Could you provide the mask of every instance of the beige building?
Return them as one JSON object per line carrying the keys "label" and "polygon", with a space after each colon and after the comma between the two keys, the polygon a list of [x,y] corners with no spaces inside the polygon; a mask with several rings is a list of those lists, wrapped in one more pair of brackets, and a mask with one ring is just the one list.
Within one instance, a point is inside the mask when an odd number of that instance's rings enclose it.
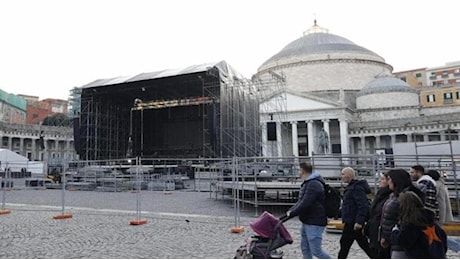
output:
{"label": "beige building", "polygon": [[420,68],[418,69],[411,70],[396,72],[394,72],[393,75],[398,78],[405,82],[409,85],[413,87],[420,88],[426,86],[427,86],[426,68]]}

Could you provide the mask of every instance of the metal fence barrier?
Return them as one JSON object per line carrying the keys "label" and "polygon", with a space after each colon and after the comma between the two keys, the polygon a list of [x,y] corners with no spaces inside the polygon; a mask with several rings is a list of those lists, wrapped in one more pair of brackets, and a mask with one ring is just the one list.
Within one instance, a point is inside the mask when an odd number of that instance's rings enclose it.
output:
{"label": "metal fence barrier", "polygon": [[[28,166],[18,162],[2,162],[0,171],[1,183],[1,210],[7,209],[7,204],[21,204],[42,205],[51,207],[62,215],[69,213],[74,207],[127,211],[132,212],[134,220],[143,220],[143,212],[164,212],[174,214],[184,213],[207,215],[234,216],[233,227],[241,227],[240,216],[258,216],[264,209],[277,214],[283,214],[285,210],[296,202],[300,185],[298,178],[299,162],[307,161],[312,163],[315,172],[320,173],[329,184],[343,190],[346,185],[339,180],[342,167],[351,166],[356,170],[359,178],[366,179],[376,192],[379,174],[393,168],[403,168],[407,170],[417,163],[428,169],[435,169],[441,172],[448,187],[454,213],[458,214],[459,204],[458,181],[460,165],[456,162],[460,155],[444,156],[437,155],[409,156],[377,155],[352,155],[348,156],[328,155],[316,155],[312,157],[298,157],[272,158],[264,157],[236,158],[192,158],[188,159],[166,158],[128,158],[117,160],[85,161],[71,161],[62,167],[62,172],[50,174],[37,173],[36,167],[31,161]],[[185,204],[177,204],[175,194],[180,193]]]}

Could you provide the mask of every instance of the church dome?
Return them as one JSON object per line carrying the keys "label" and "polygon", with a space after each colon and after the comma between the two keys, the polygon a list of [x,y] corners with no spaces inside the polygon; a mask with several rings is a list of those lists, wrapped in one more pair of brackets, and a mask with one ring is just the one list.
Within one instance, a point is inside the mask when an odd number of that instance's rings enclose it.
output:
{"label": "church dome", "polygon": [[367,84],[358,92],[356,100],[356,107],[359,112],[362,121],[370,121],[387,120],[401,118],[409,118],[418,116],[419,100],[419,95],[417,90],[411,87],[405,82],[393,76],[383,74],[378,76]]}
{"label": "church dome", "polygon": [[[290,43],[279,52],[263,63],[262,67],[267,64],[278,62],[279,63],[286,59],[294,57],[304,57],[321,54],[346,53],[351,53],[357,56],[365,56],[368,58],[383,62],[385,60],[375,53],[363,47],[357,45],[351,41],[340,36],[328,33],[320,32],[306,35]],[[310,58],[313,60],[319,56],[315,56]]]}
{"label": "church dome", "polygon": [[381,73],[386,73],[391,74],[392,67],[386,63],[382,57],[371,51],[354,43],[343,37],[329,33],[328,30],[317,25],[315,20],[314,25],[307,30],[302,37],[289,43],[285,47],[262,64],[255,75],[255,77],[263,78],[264,76],[269,77],[274,74],[281,75],[286,79],[286,87],[295,92],[310,92],[344,90],[358,90]]}
{"label": "church dome", "polygon": [[398,92],[402,92],[417,93],[416,89],[410,86],[405,82],[395,77],[388,75],[378,75],[376,78],[367,84],[358,92],[358,96],[363,96],[363,95],[379,93]]}

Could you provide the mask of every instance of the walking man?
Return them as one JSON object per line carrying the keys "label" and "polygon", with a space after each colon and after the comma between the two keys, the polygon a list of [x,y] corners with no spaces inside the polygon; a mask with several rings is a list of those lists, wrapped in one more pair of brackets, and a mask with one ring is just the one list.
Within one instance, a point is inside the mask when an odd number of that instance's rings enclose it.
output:
{"label": "walking man", "polygon": [[410,172],[409,172],[412,180],[416,182],[416,186],[425,194],[425,207],[431,210],[435,213],[435,220],[438,221],[439,219],[439,204],[437,198],[436,183],[431,176],[425,174],[425,170],[423,166],[419,165],[415,165],[411,167]]}
{"label": "walking man", "polygon": [[344,192],[341,213],[344,226],[340,242],[340,248],[338,256],[339,259],[346,259],[353,243],[356,240],[358,244],[370,258],[374,258],[367,239],[363,234],[362,230],[368,214],[369,208],[369,203],[367,196],[371,191],[369,186],[366,180],[357,180],[356,178],[354,169],[350,167],[342,168],[341,177],[343,182],[348,184]]}
{"label": "walking man", "polygon": [[327,224],[327,218],[325,206],[325,193],[323,183],[324,181],[318,173],[313,173],[312,165],[308,163],[300,163],[300,167],[299,176],[303,181],[300,189],[298,201],[285,213],[289,218],[297,216],[302,223],[300,231],[301,237],[301,248],[304,259],[311,259],[315,256],[321,259],[327,259],[331,258],[322,248],[322,238],[325,227]]}

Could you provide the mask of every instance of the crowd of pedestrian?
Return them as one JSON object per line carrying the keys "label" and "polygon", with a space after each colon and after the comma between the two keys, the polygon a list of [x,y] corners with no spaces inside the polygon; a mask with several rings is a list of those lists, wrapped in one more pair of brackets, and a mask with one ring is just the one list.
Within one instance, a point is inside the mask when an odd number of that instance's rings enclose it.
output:
{"label": "crowd of pedestrian", "polygon": [[[352,245],[355,240],[369,258],[387,259],[392,258],[434,258],[438,259],[446,257],[447,250],[460,251],[460,243],[448,237],[441,226],[447,222],[453,221],[452,211],[446,187],[439,172],[435,170],[426,171],[422,165],[413,165],[409,172],[403,169],[391,169],[384,173],[380,174],[379,187],[372,200],[369,195],[371,190],[367,181],[358,179],[354,169],[350,167],[343,168],[341,172],[342,182],[347,184],[343,193],[341,208],[341,218],[344,225],[340,241],[340,248],[337,258],[347,258]],[[301,162],[299,176],[304,180],[301,186],[298,202],[285,213],[290,217],[299,216],[301,223],[301,248],[304,258],[332,258],[329,254],[322,249],[322,234],[327,223],[324,182],[319,173],[314,172],[311,164]]]}

